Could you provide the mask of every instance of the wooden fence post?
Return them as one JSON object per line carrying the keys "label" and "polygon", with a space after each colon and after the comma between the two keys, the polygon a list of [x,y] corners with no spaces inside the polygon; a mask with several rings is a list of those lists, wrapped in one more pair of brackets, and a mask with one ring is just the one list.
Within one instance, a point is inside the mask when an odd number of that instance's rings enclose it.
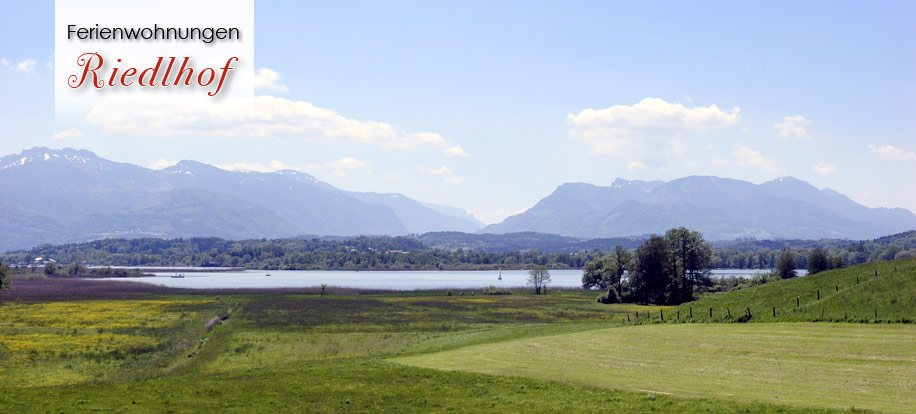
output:
{"label": "wooden fence post", "polygon": [[689,310],[690,314],[690,318],[693,318],[692,306],[691,308],[690,306]]}
{"label": "wooden fence post", "polygon": [[727,309],[727,317],[730,318],[731,318],[730,312],[730,308],[729,307],[725,308]]}
{"label": "wooden fence post", "polygon": [[856,280],[856,281],[857,286],[860,282],[859,283],[859,278],[857,275]]}
{"label": "wooden fence post", "polygon": [[874,310],[875,319],[877,320],[878,316],[876,307]]}
{"label": "wooden fence post", "polygon": [[817,300],[820,300],[820,292],[818,288],[817,291]]}
{"label": "wooden fence post", "polygon": [[663,310],[661,310],[660,308],[660,318],[663,322],[664,320]]}
{"label": "wooden fence post", "polygon": [[713,314],[712,307],[710,307],[709,310],[709,317],[712,318]]}
{"label": "wooden fence post", "polygon": [[749,318],[753,317],[752,316],[751,312],[748,306],[746,309],[747,317]]}
{"label": "wooden fence post", "polygon": [[835,289],[837,293],[838,291],[838,285],[835,285]]}
{"label": "wooden fence post", "polygon": [[773,313],[773,317],[775,318],[776,316],[776,312],[775,305],[772,309]]}
{"label": "wooden fence post", "polygon": [[676,320],[680,321],[679,320],[680,311],[678,308],[677,313]]}
{"label": "wooden fence post", "polygon": [[796,299],[796,307],[799,307],[800,305],[800,300],[798,296]]}

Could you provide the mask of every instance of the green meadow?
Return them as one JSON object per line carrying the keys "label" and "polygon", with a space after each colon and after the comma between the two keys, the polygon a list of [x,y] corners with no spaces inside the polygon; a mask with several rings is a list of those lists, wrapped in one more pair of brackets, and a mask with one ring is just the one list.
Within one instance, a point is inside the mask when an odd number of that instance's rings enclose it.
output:
{"label": "green meadow", "polygon": [[[672,323],[677,308],[595,303],[596,291],[550,290],[546,296],[519,290],[504,296],[448,296],[445,291],[335,294],[184,293],[134,292],[123,298],[59,295],[11,300],[0,305],[0,406],[3,412],[71,413],[76,412],[230,412],[492,412],[817,413],[857,411],[904,412],[916,405],[916,327],[901,323]],[[798,289],[770,285],[702,298],[693,307],[753,303],[764,306],[819,284],[879,269],[879,277],[860,284],[861,292],[876,292],[855,305],[863,308],[905,297],[904,289],[878,294],[883,285],[899,287],[905,277],[892,275],[893,262],[842,270],[771,285],[798,284]],[[913,261],[897,262],[899,275],[912,270]],[[909,320],[903,310],[883,322]],[[763,288],[758,295],[730,297]],[[658,323],[662,311],[668,323]]]}
{"label": "green meadow", "polygon": [[749,402],[764,402],[794,406],[846,409],[863,408],[892,412],[908,412],[916,406],[916,326],[791,323],[769,324],[666,324],[632,326],[524,339],[461,348],[450,351],[397,358],[393,361],[413,366],[521,377],[671,396],[712,398]]}
{"label": "green meadow", "polygon": [[677,310],[684,321],[718,322],[828,321],[847,322],[916,323],[916,259],[902,259],[891,261],[872,263],[830,271],[804,277],[776,281],[750,288],[708,295],[696,301],[681,305]]}

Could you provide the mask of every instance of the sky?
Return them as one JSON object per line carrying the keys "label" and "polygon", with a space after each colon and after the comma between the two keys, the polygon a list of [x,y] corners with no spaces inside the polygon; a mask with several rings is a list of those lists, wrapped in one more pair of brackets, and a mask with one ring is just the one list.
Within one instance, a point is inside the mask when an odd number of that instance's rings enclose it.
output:
{"label": "sky", "polygon": [[84,148],[105,158],[159,169],[187,158],[228,168],[269,171],[285,168],[301,170],[345,190],[401,193],[418,200],[466,208],[487,224],[528,209],[565,181],[609,185],[618,177],[633,180],[669,180],[691,175],[715,175],[760,183],[787,175],[838,191],[867,206],[916,209],[916,7],[913,2],[658,2],[654,1],[548,2],[325,2],[255,1],[255,90],[261,118],[232,117],[216,122],[163,125],[160,112],[127,117],[104,116],[106,108],[90,108],[78,119],[55,119],[53,78],[54,2],[0,2],[0,156],[37,146]]}

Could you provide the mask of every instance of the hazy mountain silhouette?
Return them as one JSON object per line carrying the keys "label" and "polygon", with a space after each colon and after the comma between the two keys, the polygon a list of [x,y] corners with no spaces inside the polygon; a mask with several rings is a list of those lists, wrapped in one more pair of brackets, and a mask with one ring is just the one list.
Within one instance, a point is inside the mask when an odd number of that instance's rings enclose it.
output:
{"label": "hazy mountain silhouette", "polygon": [[163,170],[154,170],[130,164],[106,160],[89,151],[66,148],[61,150],[38,147],[0,158],[0,251],[46,243],[78,242],[105,237],[174,237],[213,236],[236,239],[242,238],[285,237],[305,234],[326,235],[393,235],[431,231],[476,231],[483,225],[460,208],[433,208],[399,194],[356,193],[340,190],[305,173],[288,170],[268,173],[229,171],[194,161],[182,161]]}
{"label": "hazy mountain silhouette", "polygon": [[810,239],[831,238],[868,239],[916,228],[916,215],[903,208],[868,208],[831,189],[820,190],[806,182],[790,177],[784,177],[758,185],[746,181],[710,176],[691,176],[667,182],[628,181],[618,178],[610,187],[579,183],[562,184],[551,194],[523,213],[506,218],[503,222],[485,227],[481,233],[511,233],[529,231],[588,238],[629,236],[661,233],[670,228],[683,226],[702,232],[708,240],[723,240],[741,237]]}

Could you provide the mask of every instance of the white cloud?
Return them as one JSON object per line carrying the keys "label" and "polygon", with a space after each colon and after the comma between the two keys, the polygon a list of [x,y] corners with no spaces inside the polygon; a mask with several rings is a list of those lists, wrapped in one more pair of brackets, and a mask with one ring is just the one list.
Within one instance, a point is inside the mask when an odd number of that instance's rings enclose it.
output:
{"label": "white cloud", "polygon": [[821,161],[811,167],[812,171],[819,175],[826,176],[835,174],[837,171],[836,167],[832,164],[827,162]]}
{"label": "white cloud", "polygon": [[438,168],[435,168],[419,166],[417,167],[421,175],[430,176],[445,176],[444,181],[451,184],[460,184],[464,181],[463,177],[455,177],[453,172],[447,166],[443,165]]}
{"label": "white cloud", "polygon": [[590,149],[590,154],[604,154],[630,161],[645,164],[648,159],[662,159],[680,156],[687,147],[679,137],[684,132],[698,131],[729,126],[740,122],[740,108],[736,107],[729,111],[725,111],[714,105],[706,107],[687,107],[679,103],[670,103],[658,98],[646,98],[632,106],[618,105],[604,109],[586,109],[577,114],[568,113],[567,120],[572,127],[570,135],[583,140]]}
{"label": "white cloud", "polygon": [[354,169],[362,167],[366,165],[366,162],[352,157],[344,157],[332,162],[321,164],[309,164],[307,167],[308,170],[323,170],[328,169],[337,170]]}
{"label": "white cloud", "polygon": [[757,150],[753,150],[741,144],[736,144],[735,147],[731,154],[734,158],[737,165],[759,168],[772,173],[781,173],[780,169],[774,165],[774,161],[767,157]]}
{"label": "white cloud", "polygon": [[788,139],[805,139],[810,138],[810,135],[803,125],[811,124],[811,122],[800,115],[796,116],[788,116],[784,117],[784,121],[775,123],[773,127],[777,129],[779,136]]}
{"label": "white cloud", "polygon": [[387,123],[372,121],[361,121],[345,117],[331,110],[318,107],[310,103],[265,95],[254,97],[252,106],[241,103],[235,105],[228,98],[219,105],[215,105],[204,96],[188,97],[180,107],[162,102],[151,96],[141,100],[128,97],[107,97],[94,106],[86,116],[87,122],[101,126],[105,131],[158,137],[173,136],[199,136],[273,138],[298,139],[315,142],[349,142],[401,149],[429,147],[438,148],[447,146],[446,140],[438,134],[429,132],[409,133],[397,129]]}
{"label": "white cloud", "polygon": [[53,72],[53,62],[49,61],[45,63],[45,67],[47,68],[48,72]]}
{"label": "white cloud", "polygon": [[72,139],[73,140],[78,139],[84,137],[84,133],[75,128],[71,128],[57,133],[52,136],[53,139],[68,140]]}
{"label": "white cloud", "polygon": [[171,166],[176,164],[178,162],[176,161],[170,161],[166,159],[162,158],[153,163],[149,165],[148,164],[148,168],[155,170],[160,170]]}
{"label": "white cloud", "polygon": [[271,160],[268,164],[264,164],[241,162],[230,164],[216,164],[215,166],[224,170],[237,171],[269,172],[273,172],[283,170],[295,170],[300,171],[304,169],[284,163],[278,160]]}
{"label": "white cloud", "polygon": [[468,157],[471,155],[466,152],[459,146],[455,145],[455,146],[448,147],[445,151],[446,154],[452,156]]}
{"label": "white cloud", "polygon": [[34,59],[29,58],[22,61],[10,68],[24,73],[32,73],[37,63]]}
{"label": "white cloud", "polygon": [[627,171],[633,172],[634,171],[644,170],[648,167],[643,163],[638,161],[633,161],[628,163],[626,167]]}
{"label": "white cloud", "polygon": [[421,175],[427,175],[436,176],[445,174],[452,175],[452,172],[447,166],[443,165],[441,167],[437,168],[426,167],[418,166],[418,169]]}
{"label": "white cloud", "polygon": [[726,158],[718,157],[713,157],[710,161],[712,165],[717,166],[726,166],[731,164]]}
{"label": "white cloud", "polygon": [[900,149],[888,144],[883,146],[869,145],[868,146],[872,153],[880,159],[889,160],[912,160],[916,159],[916,153],[912,152],[907,152],[902,149]]}
{"label": "white cloud", "polygon": [[740,108],[734,108],[730,114],[721,110],[715,105],[689,108],[679,103],[673,104],[657,98],[647,98],[632,106],[619,105],[599,110],[589,108],[582,111],[578,114],[568,114],[568,121],[577,127],[658,128],[672,130],[699,130],[735,124],[740,121]]}
{"label": "white cloud", "polygon": [[280,75],[276,72],[268,68],[259,68],[254,78],[254,86],[255,88],[272,90],[284,93],[290,91],[286,85],[276,83],[280,80]]}
{"label": "white cloud", "polygon": [[0,58],[0,65],[5,66],[9,66],[9,61],[4,58]]}
{"label": "white cloud", "polygon": [[[310,171],[331,170],[333,176],[344,176],[347,174],[346,170],[358,169],[367,165],[367,163],[361,160],[351,157],[344,157],[332,162],[321,164],[310,164],[306,166],[306,169]],[[371,175],[371,171],[366,171],[363,176],[367,176]]]}
{"label": "white cloud", "polygon": [[389,174],[384,177],[384,180],[389,181],[398,181],[402,180],[402,178],[399,174],[393,173]]}

